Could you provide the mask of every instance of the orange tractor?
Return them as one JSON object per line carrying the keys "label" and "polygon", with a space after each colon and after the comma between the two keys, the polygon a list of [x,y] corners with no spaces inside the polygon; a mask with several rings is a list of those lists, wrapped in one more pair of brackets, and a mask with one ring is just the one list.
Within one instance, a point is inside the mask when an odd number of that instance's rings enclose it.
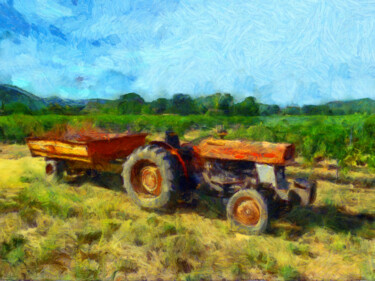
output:
{"label": "orange tractor", "polygon": [[232,225],[238,229],[250,233],[259,233],[265,231],[269,217],[269,208],[277,202],[293,202],[302,205],[312,204],[316,196],[316,184],[302,179],[298,179],[291,183],[285,179],[285,166],[294,161],[295,146],[291,144],[275,144],[263,142],[252,142],[236,140],[206,139],[195,145],[187,143],[181,145],[178,136],[171,131],[167,131],[165,141],[152,141],[146,144],[146,134],[100,134],[89,139],[35,138],[28,138],[27,143],[33,156],[46,157],[46,177],[61,178],[64,173],[71,174],[78,174],[84,172],[109,172],[121,174],[124,187],[131,199],[142,208],[153,210],[163,210],[171,208],[181,200],[186,200],[198,189],[210,195],[227,199],[227,216]]}

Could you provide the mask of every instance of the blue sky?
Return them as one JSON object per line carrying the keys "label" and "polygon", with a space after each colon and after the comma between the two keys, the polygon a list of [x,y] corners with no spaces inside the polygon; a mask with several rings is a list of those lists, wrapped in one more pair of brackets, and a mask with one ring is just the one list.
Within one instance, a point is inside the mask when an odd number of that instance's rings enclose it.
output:
{"label": "blue sky", "polygon": [[273,1],[261,0],[212,0],[208,1],[186,0],[128,1],[123,0],[0,0],[0,83],[7,83],[19,86],[40,96],[56,95],[72,98],[115,98],[120,94],[133,91],[142,94],[148,101],[157,97],[169,97],[176,93],[186,93],[197,96],[219,92],[230,92],[239,100],[251,95],[264,103],[291,104],[312,104],[334,100],[370,97],[375,99],[375,1],[367,0],[277,0]]}

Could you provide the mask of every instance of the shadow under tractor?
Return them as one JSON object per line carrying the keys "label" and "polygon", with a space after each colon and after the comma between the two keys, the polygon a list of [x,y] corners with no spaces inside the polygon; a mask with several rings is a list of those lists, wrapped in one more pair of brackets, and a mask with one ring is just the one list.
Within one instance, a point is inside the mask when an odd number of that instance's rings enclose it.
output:
{"label": "shadow under tractor", "polygon": [[106,172],[118,173],[122,176],[124,188],[131,199],[142,208],[152,210],[167,210],[172,208],[182,200],[189,200],[197,189],[211,196],[225,198],[227,217],[234,229],[248,233],[261,233],[267,228],[270,208],[281,202],[299,204],[305,206],[313,203],[316,197],[316,183],[301,178],[289,183],[285,176],[285,166],[294,162],[295,148],[293,144],[243,141],[207,138],[196,145],[189,143],[180,144],[178,136],[173,131],[167,131],[165,141],[152,141],[146,144],[146,133],[132,134],[101,134],[89,139],[37,138],[27,138],[27,144],[33,156],[45,157],[46,163],[45,171],[47,177],[59,179],[66,173],[70,175]]}

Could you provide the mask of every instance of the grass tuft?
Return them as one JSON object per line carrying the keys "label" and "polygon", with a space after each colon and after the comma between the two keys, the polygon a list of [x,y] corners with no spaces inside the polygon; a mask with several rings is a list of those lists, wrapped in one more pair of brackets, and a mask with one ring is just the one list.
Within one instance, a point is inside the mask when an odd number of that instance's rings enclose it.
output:
{"label": "grass tuft", "polygon": [[139,268],[135,260],[131,259],[120,259],[116,267],[118,271],[126,273],[135,273],[137,272]]}
{"label": "grass tuft", "polygon": [[195,233],[191,233],[187,232],[188,233],[176,235],[163,240],[163,248],[166,250],[163,254],[164,258],[163,263],[166,267],[172,269],[172,271],[179,273],[188,273],[197,267],[200,263],[200,261],[204,259],[205,255],[205,248],[199,236]]}
{"label": "grass tuft", "polygon": [[12,235],[7,243],[6,241],[5,241],[0,244],[0,255],[1,259],[5,261],[11,265],[12,266],[14,266],[24,262],[25,258],[25,250],[24,246],[26,242],[26,239],[21,235]]}
{"label": "grass tuft", "polygon": [[84,230],[86,231],[77,232],[76,234],[78,243],[81,244],[91,244],[96,241],[97,241],[101,238],[103,233],[102,230]]}
{"label": "grass tuft", "polygon": [[279,275],[285,280],[298,280],[300,279],[300,275],[298,271],[298,270],[293,267],[289,265],[285,266],[282,266],[279,270]]}
{"label": "grass tuft", "polygon": [[88,259],[83,259],[85,260],[76,260],[74,269],[75,271],[75,277],[79,280],[97,280],[100,273],[100,267],[98,263],[96,261]]}

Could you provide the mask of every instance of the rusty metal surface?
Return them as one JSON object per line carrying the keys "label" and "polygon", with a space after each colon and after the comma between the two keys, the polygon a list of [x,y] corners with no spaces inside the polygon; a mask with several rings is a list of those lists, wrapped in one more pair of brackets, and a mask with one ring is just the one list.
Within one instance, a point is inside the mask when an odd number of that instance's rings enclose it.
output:
{"label": "rusty metal surface", "polygon": [[110,161],[113,160],[126,157],[136,148],[145,144],[146,133],[139,134],[108,134],[100,139],[96,139],[85,141],[64,140],[43,138],[27,138],[26,141],[32,155],[33,156],[40,156],[50,158],[54,158],[95,163],[96,162]]}
{"label": "rusty metal surface", "polygon": [[156,196],[159,196],[161,192],[161,186],[162,178],[159,170],[156,165],[151,165],[144,167],[141,171],[141,181],[142,185],[147,192]]}
{"label": "rusty metal surface", "polygon": [[198,146],[200,156],[204,158],[208,158],[230,160],[236,160],[251,161],[259,163],[279,165],[284,165],[293,162],[295,149],[294,144],[280,143],[276,144],[267,142],[254,142],[238,140],[219,140],[210,138],[202,141]]}
{"label": "rusty metal surface", "polygon": [[245,225],[252,226],[254,226],[259,222],[260,218],[260,207],[254,199],[250,197],[245,196],[240,198],[235,202],[234,211],[234,215],[235,219]]}
{"label": "rusty metal surface", "polygon": [[161,194],[162,190],[162,182],[163,178],[159,169],[155,163],[151,161],[143,159],[137,162],[133,167],[131,171],[131,182],[135,192],[140,196],[146,198],[152,198],[157,197]]}

